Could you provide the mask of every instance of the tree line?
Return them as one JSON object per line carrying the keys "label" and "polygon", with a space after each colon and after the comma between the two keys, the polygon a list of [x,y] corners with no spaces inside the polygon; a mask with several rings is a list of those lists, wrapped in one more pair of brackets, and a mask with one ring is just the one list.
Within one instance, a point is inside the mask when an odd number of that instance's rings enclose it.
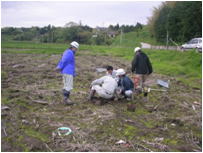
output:
{"label": "tree line", "polygon": [[171,40],[177,42],[185,42],[195,37],[202,37],[202,2],[200,1],[169,1],[167,2],[163,2],[158,8],[154,8],[153,13],[153,15],[149,18],[148,23],[150,30],[151,36],[153,37],[159,42],[165,43],[167,40]]}
{"label": "tree line", "polygon": [[[75,40],[82,44],[108,45],[112,44],[114,37],[122,33],[133,32],[131,31],[137,32],[141,30],[143,26],[142,24],[138,23],[135,25],[118,25],[120,24],[113,25],[109,25],[109,27],[99,27],[93,28],[89,26],[79,23],[69,22],[63,27],[57,27],[50,25],[42,27],[20,28],[10,27],[6,27],[1,29],[2,39],[6,38],[7,36],[13,40],[26,41],[37,41],[46,43],[50,43],[59,42],[59,43],[68,42]],[[151,37],[161,44],[167,44],[172,42],[181,43],[185,42],[195,37],[202,37],[202,1],[167,1],[162,3],[158,8],[154,8],[152,15],[148,20],[147,26],[149,30]]]}
{"label": "tree line", "polygon": [[121,26],[118,24],[114,26],[115,25],[109,25],[109,27],[101,27],[91,28],[90,26],[79,24],[73,22],[69,22],[63,27],[57,27],[50,25],[42,27],[20,28],[10,27],[6,27],[1,29],[2,39],[3,40],[5,36],[9,36],[11,40],[26,41],[36,41],[46,43],[56,43],[70,42],[74,40],[77,41],[82,44],[86,44],[105,45],[110,45],[115,37],[121,33],[121,31],[125,33],[127,32],[136,31],[142,28],[142,24],[138,23],[135,25],[121,25]]}

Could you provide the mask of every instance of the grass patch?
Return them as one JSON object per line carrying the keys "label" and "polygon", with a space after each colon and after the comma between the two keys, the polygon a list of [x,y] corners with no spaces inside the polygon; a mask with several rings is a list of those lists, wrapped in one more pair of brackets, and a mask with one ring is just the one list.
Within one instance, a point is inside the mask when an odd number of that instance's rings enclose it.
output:
{"label": "grass patch", "polygon": [[171,139],[168,138],[164,139],[163,143],[169,145],[177,145],[178,141],[174,139]]}
{"label": "grass patch", "polygon": [[20,136],[19,136],[17,140],[14,144],[22,148],[24,152],[29,152],[30,150],[28,146],[26,144],[22,143],[22,142],[24,138],[22,135]]}
{"label": "grass patch", "polygon": [[3,80],[8,78],[8,73],[2,70],[1,73],[1,77]]}
{"label": "grass patch", "polygon": [[137,116],[142,115],[140,116],[148,114],[149,112],[143,108],[141,107],[137,108],[136,107],[135,114]]}
{"label": "grass patch", "polygon": [[150,29],[146,26],[143,26],[142,30],[137,31],[139,32],[134,31],[134,32],[123,33],[122,37],[122,41],[120,41],[121,37],[120,35],[117,36],[113,42],[113,45],[116,46],[128,46],[130,47],[141,46],[140,43],[141,42],[150,43],[148,44],[157,45],[164,45],[160,43],[159,43],[152,37],[151,36],[149,30]]}
{"label": "grass patch", "polygon": [[42,133],[31,128],[25,128],[25,134],[28,136],[33,137],[42,141],[43,142],[48,142],[49,140],[48,136]]}
{"label": "grass patch", "polygon": [[122,127],[122,123],[118,120],[111,120],[107,121],[101,125],[98,124],[96,132],[95,131],[97,139],[100,139],[101,140],[107,137],[112,136],[113,136],[119,139],[123,139],[123,135],[124,137],[122,130],[120,129],[119,131],[119,127],[120,128]]}
{"label": "grass patch", "polygon": [[6,105],[11,103],[7,97],[3,97],[2,96],[1,103]]}
{"label": "grass patch", "polygon": [[131,125],[125,125],[123,134],[128,140],[132,140],[137,134],[139,131],[137,128]]}
{"label": "grass patch", "polygon": [[5,142],[8,142],[9,143],[13,146],[21,149],[21,152],[29,152],[30,150],[28,146],[24,143],[22,143],[24,136],[20,135],[22,136],[17,136],[14,142],[13,139],[10,137],[4,137],[1,139]]}
{"label": "grass patch", "polygon": [[140,121],[148,128],[154,128],[155,126],[155,125],[154,121],[149,121],[151,120],[146,121],[142,120]]}

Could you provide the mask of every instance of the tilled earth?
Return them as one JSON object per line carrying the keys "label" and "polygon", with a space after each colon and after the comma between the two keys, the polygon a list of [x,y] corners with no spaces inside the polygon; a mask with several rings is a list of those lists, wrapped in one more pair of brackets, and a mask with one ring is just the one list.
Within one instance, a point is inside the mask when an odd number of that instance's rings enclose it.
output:
{"label": "tilled earth", "polygon": [[[133,101],[122,100],[118,101],[106,101],[96,98],[96,104],[88,101],[87,98],[91,81],[105,74],[99,73],[95,69],[108,65],[112,65],[115,69],[120,68],[127,70],[129,76],[132,77],[130,71],[130,62],[117,57],[103,56],[94,56],[87,53],[76,55],[77,75],[74,81],[74,89],[71,94],[71,99],[77,104],[72,106],[65,106],[62,102],[62,94],[61,89],[63,85],[61,75],[53,71],[61,55],[29,54],[2,54],[2,79],[2,86],[1,135],[1,150],[9,152],[16,151],[94,151],[197,151],[202,151],[202,111],[201,90],[192,88],[176,80],[175,77],[156,74],[152,74],[147,81],[148,86],[153,88],[162,89],[163,87],[156,86],[156,79],[170,80],[170,87],[167,92],[163,92],[151,91],[146,99],[142,94],[136,95]],[[68,135],[58,135],[57,130],[60,127],[69,127],[73,132]],[[135,104],[135,111],[133,112],[127,110],[127,104]],[[116,143],[123,139],[123,143]]]}

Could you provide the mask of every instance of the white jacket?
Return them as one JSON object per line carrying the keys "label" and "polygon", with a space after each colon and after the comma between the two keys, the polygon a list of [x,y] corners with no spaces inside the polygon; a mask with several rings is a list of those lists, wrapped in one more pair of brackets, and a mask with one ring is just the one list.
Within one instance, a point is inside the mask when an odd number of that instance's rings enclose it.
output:
{"label": "white jacket", "polygon": [[106,90],[106,92],[110,93],[108,94],[112,94],[114,93],[116,88],[117,88],[117,83],[115,79],[110,76],[104,76],[100,78],[96,80],[95,80],[91,83],[92,87],[94,85],[101,85],[104,90]]}
{"label": "white jacket", "polygon": [[107,71],[107,76],[109,76],[113,77],[116,81],[117,83],[119,80],[118,76],[116,76],[116,70],[113,70],[112,74],[109,74]]}

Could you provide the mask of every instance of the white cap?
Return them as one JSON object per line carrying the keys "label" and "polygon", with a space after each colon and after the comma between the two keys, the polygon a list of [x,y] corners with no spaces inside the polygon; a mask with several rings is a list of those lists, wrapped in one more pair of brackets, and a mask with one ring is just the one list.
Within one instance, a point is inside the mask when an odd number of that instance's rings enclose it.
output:
{"label": "white cap", "polygon": [[79,48],[79,44],[75,41],[74,41],[70,43],[71,47],[74,47],[78,49]]}
{"label": "white cap", "polygon": [[135,53],[140,50],[142,49],[140,47],[136,47],[134,50]]}
{"label": "white cap", "polygon": [[122,75],[126,74],[125,73],[124,69],[118,69],[116,72],[116,76]]}

